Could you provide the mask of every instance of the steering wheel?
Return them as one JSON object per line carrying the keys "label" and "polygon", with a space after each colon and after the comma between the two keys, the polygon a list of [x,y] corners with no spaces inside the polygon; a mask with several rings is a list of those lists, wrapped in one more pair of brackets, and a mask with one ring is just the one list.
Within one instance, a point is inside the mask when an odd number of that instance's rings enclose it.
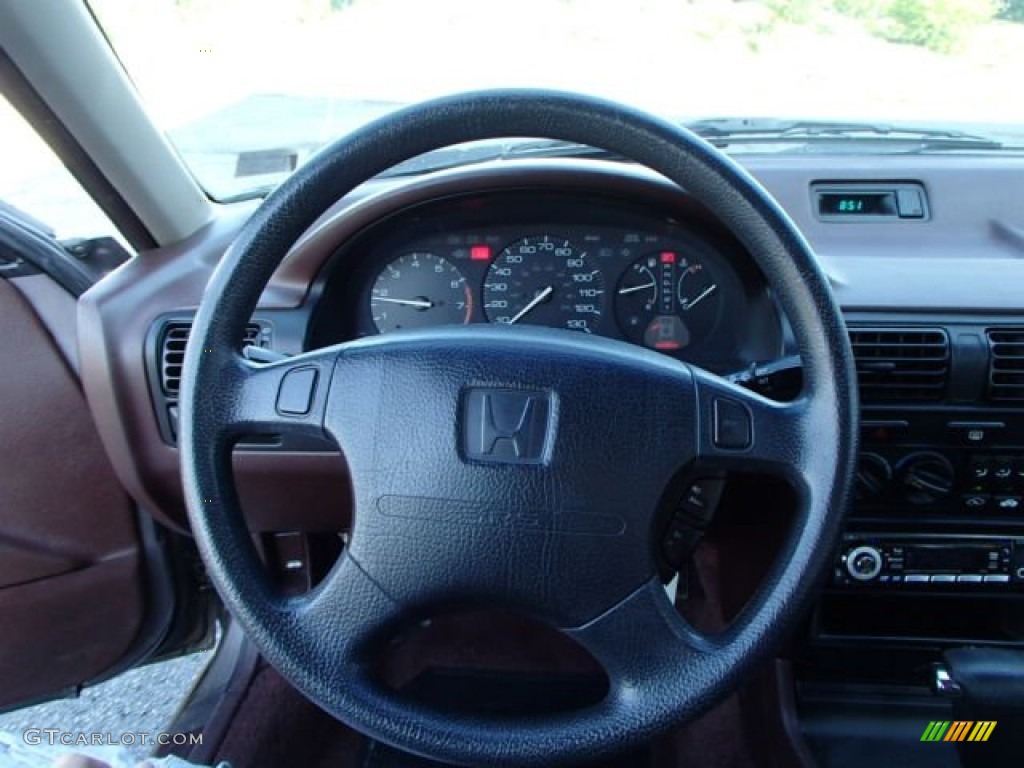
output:
{"label": "steering wheel", "polygon": [[[495,90],[452,96],[394,112],[328,146],[279,186],[249,220],[214,272],[193,323],[181,384],[181,464],[190,522],[209,575],[226,605],[270,663],[311,700],[360,732],[409,752],[461,764],[542,764],[591,758],[639,742],[703,711],[737,686],[747,670],[770,654],[792,621],[808,607],[838,539],[856,456],[856,379],[843,319],[808,245],[780,207],[728,157],[682,128],[624,106],[579,95],[535,90]],[[409,158],[456,143],[509,136],[550,138],[592,145],[644,164],[683,187],[728,226],[754,257],[792,325],[803,363],[804,389],[791,403],[774,402],[698,368],[619,341],[542,328],[471,326],[396,333],[333,346],[267,365],[243,359],[238,342],[264,288],[288,249],[327,208],[359,184]],[[605,668],[609,691],[600,702],[570,713],[518,719],[446,714],[406,701],[375,678],[372,651],[385,632],[440,607],[481,603],[530,614],[576,639]],[[798,512],[779,561],[731,627],[715,635],[699,633],[674,610],[658,577],[657,510],[667,484],[685,467],[766,472],[784,477],[796,491]],[[273,589],[250,542],[232,479],[230,449],[241,435],[259,432],[316,434],[337,441],[348,464],[355,512],[349,545],[327,577],[307,595],[287,597]]]}

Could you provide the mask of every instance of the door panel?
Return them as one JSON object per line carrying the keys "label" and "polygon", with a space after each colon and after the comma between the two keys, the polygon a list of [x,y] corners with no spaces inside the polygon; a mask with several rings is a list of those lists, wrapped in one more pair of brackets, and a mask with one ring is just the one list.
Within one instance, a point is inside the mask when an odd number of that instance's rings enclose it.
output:
{"label": "door panel", "polygon": [[[0,281],[0,576],[0,708],[49,695],[103,675],[128,653],[142,624],[145,608],[142,561],[133,504],[119,485],[100,442],[81,388],[58,344],[11,280]],[[35,293],[33,301],[76,302],[59,289]],[[52,315],[66,317],[65,307],[54,306]]]}

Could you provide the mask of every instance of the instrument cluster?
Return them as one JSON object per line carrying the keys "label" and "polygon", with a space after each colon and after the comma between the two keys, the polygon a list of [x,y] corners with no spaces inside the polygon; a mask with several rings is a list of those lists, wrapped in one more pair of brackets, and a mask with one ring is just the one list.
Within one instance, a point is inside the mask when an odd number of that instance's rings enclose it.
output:
{"label": "instrument cluster", "polygon": [[[436,201],[381,223],[342,248],[332,266],[314,329],[318,345],[366,335],[437,326],[488,323],[504,325],[538,325],[616,338],[715,369],[727,369],[776,356],[781,346],[780,322],[764,285],[746,252],[711,226],[680,221],[618,202],[552,194],[509,193]],[[356,309],[346,320],[340,305]]]}

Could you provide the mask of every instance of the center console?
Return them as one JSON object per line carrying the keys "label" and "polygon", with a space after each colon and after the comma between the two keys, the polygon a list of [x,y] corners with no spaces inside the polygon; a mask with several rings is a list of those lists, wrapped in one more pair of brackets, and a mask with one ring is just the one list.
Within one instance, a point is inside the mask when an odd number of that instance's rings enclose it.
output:
{"label": "center console", "polygon": [[928,721],[952,719],[951,701],[935,693],[936,676],[953,648],[1024,648],[1024,318],[988,317],[884,317],[862,314],[847,316],[858,371],[861,399],[861,447],[855,495],[828,580],[792,659],[802,726],[822,765],[838,764],[825,754],[843,741],[837,733],[856,720],[879,738],[896,711],[906,711],[906,728],[892,744],[915,744]]}
{"label": "center console", "polygon": [[881,410],[866,406],[854,504],[831,582],[836,588],[885,591],[902,590],[941,594],[960,591],[970,594],[1016,590],[1024,587],[1024,411],[996,410],[979,405],[940,410],[895,406]]}
{"label": "center console", "polygon": [[[829,583],[813,620],[812,645],[857,642],[942,645],[966,642],[1013,642],[1024,639],[1024,620],[1008,620],[1021,610],[1015,598],[1024,595],[1024,326],[1007,325],[1005,319],[957,320],[930,318],[910,324],[867,324],[859,317],[849,317],[849,325],[861,391],[861,447],[854,500]],[[978,606],[995,599],[1000,603],[982,610],[993,619],[978,621]]]}

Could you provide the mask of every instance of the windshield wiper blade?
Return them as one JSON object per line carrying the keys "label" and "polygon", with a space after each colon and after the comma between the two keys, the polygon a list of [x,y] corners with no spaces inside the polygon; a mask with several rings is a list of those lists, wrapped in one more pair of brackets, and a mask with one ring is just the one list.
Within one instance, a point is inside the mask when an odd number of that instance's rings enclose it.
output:
{"label": "windshield wiper blade", "polygon": [[618,160],[626,160],[623,156],[598,147],[589,145],[557,140],[536,140],[534,141],[524,141],[510,144],[502,154],[501,158],[545,157],[592,158]]}
{"label": "windshield wiper blade", "polygon": [[621,156],[587,145],[557,140],[512,139],[504,141],[457,146],[431,152],[396,166],[384,173],[381,177],[413,176],[423,173],[440,171],[476,163],[529,158],[590,158],[624,160]]}
{"label": "windshield wiper blade", "polygon": [[856,140],[910,142],[924,143],[928,148],[940,147],[951,148],[1004,149],[1003,143],[988,137],[955,129],[924,127],[884,123],[804,120],[771,118],[710,118],[684,123],[685,127],[716,145],[773,141]]}

